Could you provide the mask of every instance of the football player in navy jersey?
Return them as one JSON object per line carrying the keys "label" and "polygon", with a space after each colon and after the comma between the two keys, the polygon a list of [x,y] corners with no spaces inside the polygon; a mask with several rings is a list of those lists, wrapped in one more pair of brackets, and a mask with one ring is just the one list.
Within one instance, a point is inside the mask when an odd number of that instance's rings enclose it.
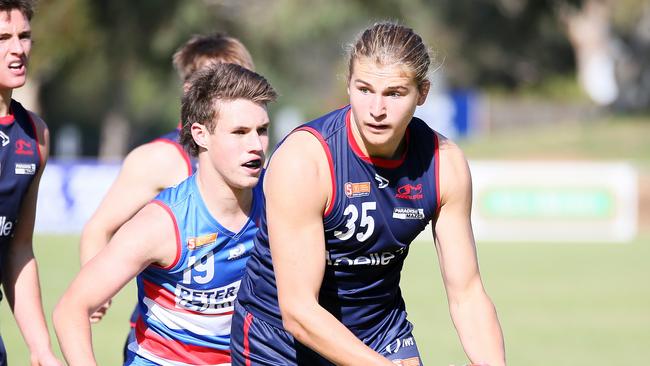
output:
{"label": "football player in navy jersey", "polygon": [[[14,315],[30,353],[30,359],[17,362],[21,364],[42,365],[61,365],[52,352],[42,306],[37,266],[32,246],[38,186],[49,152],[49,133],[46,125],[40,118],[12,98],[12,90],[25,84],[28,61],[32,44],[30,21],[33,14],[33,3],[27,0],[0,0],[0,56],[2,64],[0,69],[0,267],[5,298]],[[0,338],[0,365],[7,365],[6,352]]]}
{"label": "football player in navy jersey", "polygon": [[190,81],[191,86],[184,95],[182,105],[183,126],[180,141],[198,161],[197,173],[175,186],[165,189],[121,227],[106,246],[83,267],[55,308],[53,319],[61,348],[69,365],[94,365],[89,316],[137,275],[139,316],[136,326],[136,340],[129,345],[126,365],[225,365],[230,363],[230,324],[236,295],[257,227],[261,203],[261,191],[255,188],[263,169],[268,139],[269,120],[266,107],[278,95],[262,76],[238,65],[221,63],[196,73]]}
{"label": "football player in navy jersey", "polygon": [[350,104],[297,128],[279,145],[270,161],[264,180],[265,210],[236,303],[232,334],[233,365],[422,365],[399,286],[400,273],[411,242],[431,222],[451,315],[463,347],[471,362],[495,366],[505,366],[503,337],[495,309],[482,284],[470,220],[471,198],[471,180],[466,158],[454,143],[433,131],[422,120],[413,117],[416,106],[423,104],[430,86],[427,76],[430,60],[426,46],[412,29],[392,23],[378,23],[364,31],[350,50],[348,85]]}
{"label": "football player in navy jersey", "polygon": [[[105,246],[118,229],[140,209],[161,191],[182,181],[193,174],[196,169],[196,163],[178,142],[181,124],[177,128],[164,135],[136,148],[127,155],[118,176],[109,189],[98,208],[83,229],[80,242],[80,256],[82,265],[88,262]],[[189,39],[173,56],[173,64],[183,82],[183,89],[189,88],[188,80],[195,72],[216,63],[233,63],[252,70],[254,66],[250,53],[240,41],[223,33],[196,35]],[[91,316],[92,323],[100,321],[110,305],[110,300]],[[135,311],[131,318],[131,330],[124,349],[126,356],[126,345],[133,341],[133,328],[137,319]]]}

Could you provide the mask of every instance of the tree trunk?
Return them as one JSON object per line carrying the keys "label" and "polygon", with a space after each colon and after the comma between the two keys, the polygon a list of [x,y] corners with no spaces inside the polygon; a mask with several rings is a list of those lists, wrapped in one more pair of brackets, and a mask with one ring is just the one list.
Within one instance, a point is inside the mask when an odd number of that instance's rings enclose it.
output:
{"label": "tree trunk", "polygon": [[103,121],[100,139],[100,143],[99,160],[114,160],[121,159],[127,151],[130,128],[126,115],[121,108],[113,107],[106,115]]}
{"label": "tree trunk", "polygon": [[611,11],[609,2],[602,0],[586,0],[580,10],[566,7],[560,9],[560,17],[564,23],[569,40],[573,47],[576,58],[578,78],[580,84],[590,98],[596,103],[604,106],[612,104],[620,96],[615,74],[615,57],[612,45],[612,38],[610,33]]}

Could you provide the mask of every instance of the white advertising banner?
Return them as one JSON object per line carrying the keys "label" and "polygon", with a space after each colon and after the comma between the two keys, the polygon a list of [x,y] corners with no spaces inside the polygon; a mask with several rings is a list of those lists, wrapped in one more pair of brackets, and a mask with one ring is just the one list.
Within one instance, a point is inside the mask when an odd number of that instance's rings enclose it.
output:
{"label": "white advertising banner", "polygon": [[75,160],[65,161],[52,160],[48,162],[40,182],[35,227],[35,231],[39,233],[80,233],[84,225],[96,209],[110,186],[117,176],[120,168],[120,163],[98,163],[92,160],[84,161]]}
{"label": "white advertising banner", "polygon": [[[473,204],[472,219],[476,241],[511,242],[623,242],[633,239],[637,232],[638,198],[638,179],[636,169],[626,162],[508,161],[470,161],[470,167],[473,179]],[[36,220],[36,231],[40,233],[80,233],[83,226],[98,206],[119,171],[119,163],[100,163],[90,161],[50,161],[41,180]],[[428,228],[419,238],[431,240],[431,232]]]}
{"label": "white advertising banner", "polygon": [[472,220],[477,240],[504,242],[624,242],[633,239],[637,232],[638,198],[638,176],[633,166],[624,162],[532,161],[511,162],[501,161],[474,161],[469,164],[473,178],[473,207]]}

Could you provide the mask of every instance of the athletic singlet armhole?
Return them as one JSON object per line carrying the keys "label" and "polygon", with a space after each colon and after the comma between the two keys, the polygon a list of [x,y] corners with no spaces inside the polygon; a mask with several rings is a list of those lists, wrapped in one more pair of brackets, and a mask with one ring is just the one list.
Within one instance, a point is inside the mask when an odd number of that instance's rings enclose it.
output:
{"label": "athletic singlet armhole", "polygon": [[34,138],[36,142],[36,147],[39,158],[40,163],[42,167],[45,163],[43,160],[42,152],[41,152],[39,136],[37,127],[31,112],[25,109],[34,133]]}
{"label": "athletic singlet armhole", "polygon": [[191,160],[189,154],[185,151],[181,145],[173,141],[161,138],[160,138],[152,140],[151,143],[156,142],[166,143],[175,147],[181,156],[184,160],[186,164],[187,172],[187,177],[190,177],[192,174],[192,167]]}
{"label": "athletic singlet armhole", "polygon": [[436,220],[440,212],[441,207],[440,178],[439,170],[440,166],[439,151],[439,141],[437,133],[434,130],[434,137],[433,135],[434,143],[434,175],[435,175],[434,179],[436,187],[436,211],[434,216]]}
{"label": "athletic singlet armhole", "polygon": [[180,234],[177,222],[175,217],[168,205],[161,201],[156,199],[151,201],[151,203],[155,204],[164,209],[169,215],[173,222],[175,234],[176,242],[176,255],[174,261],[169,265],[164,267],[155,263],[151,264],[153,266],[165,270],[169,270],[175,267],[178,263],[180,258],[181,252],[181,245]]}
{"label": "athletic singlet armhole", "polygon": [[300,131],[304,131],[309,133],[313,135],[320,143],[323,148],[327,158],[330,172],[331,186],[332,192],[330,201],[323,213],[323,218],[326,218],[331,212],[333,208],[336,201],[336,180],[334,170],[333,160],[329,146],[320,133],[316,130],[310,127],[305,126],[298,128],[293,132]]}

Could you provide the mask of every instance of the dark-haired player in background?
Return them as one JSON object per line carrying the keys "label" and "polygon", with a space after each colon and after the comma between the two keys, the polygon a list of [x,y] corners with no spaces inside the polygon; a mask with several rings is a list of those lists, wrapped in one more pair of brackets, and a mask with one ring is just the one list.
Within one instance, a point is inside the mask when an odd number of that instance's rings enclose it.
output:
{"label": "dark-haired player in background", "polygon": [[[4,293],[29,350],[31,360],[22,360],[20,364],[43,365],[61,365],[52,353],[49,336],[42,308],[37,266],[32,247],[38,187],[49,153],[49,132],[43,121],[12,98],[13,89],[23,86],[26,81],[27,66],[32,44],[30,21],[33,14],[33,3],[26,0],[0,0],[0,55],[2,64],[0,68],[0,258]],[[0,365],[7,365],[7,358],[3,343],[0,338]]]}

